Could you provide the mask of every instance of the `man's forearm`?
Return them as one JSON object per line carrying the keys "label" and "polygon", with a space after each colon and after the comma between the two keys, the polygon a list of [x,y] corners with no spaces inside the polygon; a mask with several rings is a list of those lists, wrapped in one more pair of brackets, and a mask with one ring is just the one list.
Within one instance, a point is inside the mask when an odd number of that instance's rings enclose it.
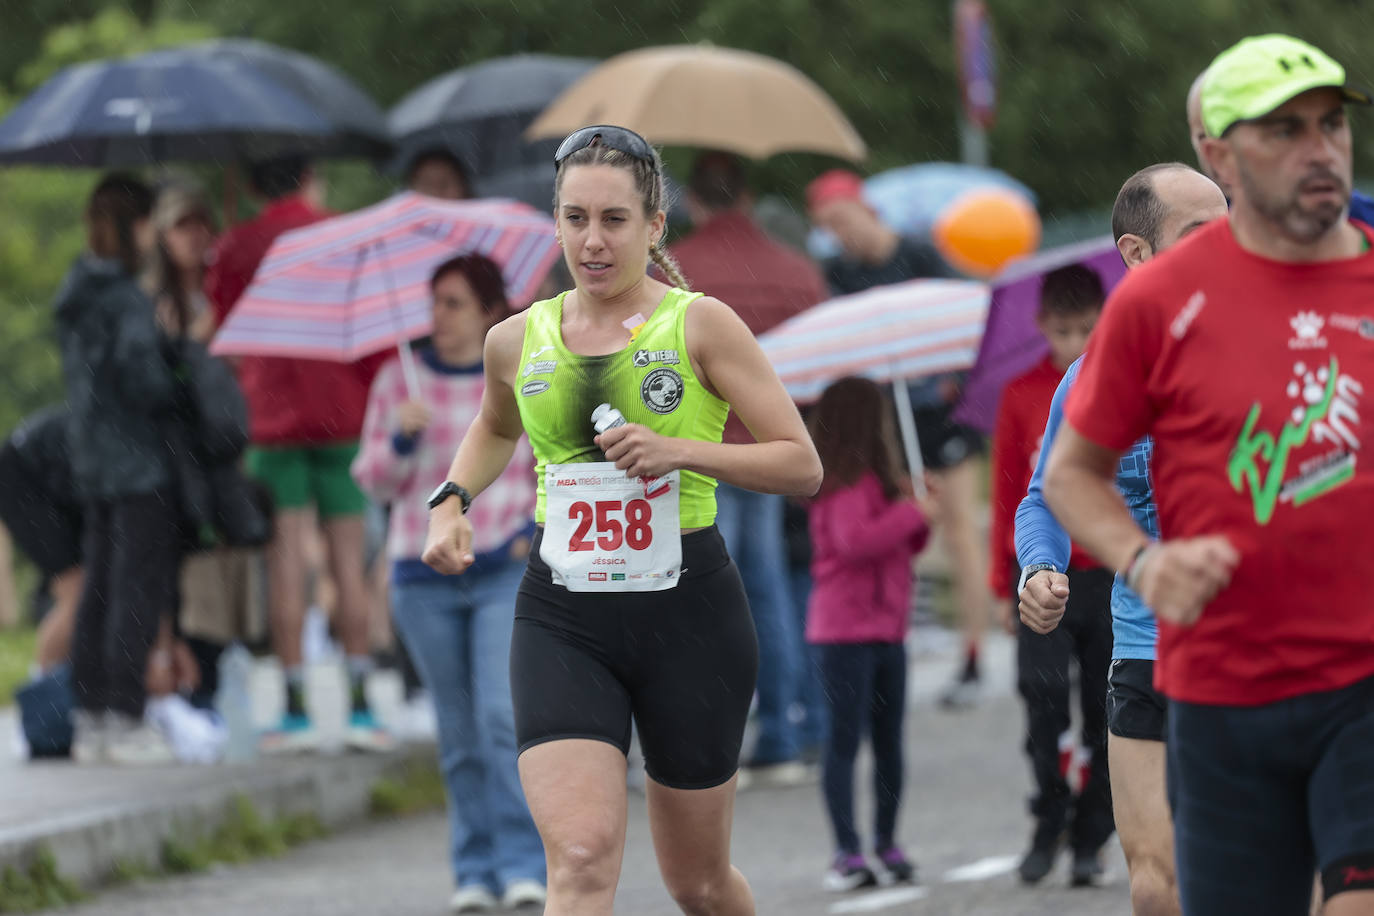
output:
{"label": "man's forearm", "polygon": [[1140,547],[1149,541],[1148,535],[1136,524],[1111,478],[1102,476],[1094,470],[1066,461],[1054,460],[1046,471],[1044,483],[1045,496],[1050,509],[1074,541],[1114,570],[1124,571]]}

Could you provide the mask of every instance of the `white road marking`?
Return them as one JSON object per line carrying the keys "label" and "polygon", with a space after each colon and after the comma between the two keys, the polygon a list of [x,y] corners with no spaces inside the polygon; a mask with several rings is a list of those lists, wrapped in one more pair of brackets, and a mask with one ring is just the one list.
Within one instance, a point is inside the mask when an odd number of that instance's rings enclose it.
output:
{"label": "white road marking", "polygon": [[950,870],[945,873],[942,880],[947,883],[971,882],[984,880],[1011,872],[1017,865],[1019,857],[1015,855],[988,857]]}
{"label": "white road marking", "polygon": [[834,904],[829,908],[829,912],[835,914],[869,912],[874,912],[918,900],[928,896],[929,890],[923,887],[908,887],[881,890],[863,894]]}

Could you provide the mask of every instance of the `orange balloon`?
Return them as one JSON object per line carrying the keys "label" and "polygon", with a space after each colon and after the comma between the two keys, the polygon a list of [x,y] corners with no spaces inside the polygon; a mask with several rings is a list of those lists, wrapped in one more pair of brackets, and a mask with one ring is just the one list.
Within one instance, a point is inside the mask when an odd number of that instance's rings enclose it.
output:
{"label": "orange balloon", "polygon": [[972,276],[991,277],[1012,259],[1029,254],[1038,248],[1041,235],[1041,223],[1033,206],[1020,194],[1006,188],[988,187],[971,190],[957,197],[936,219],[932,234],[937,249],[952,266]]}

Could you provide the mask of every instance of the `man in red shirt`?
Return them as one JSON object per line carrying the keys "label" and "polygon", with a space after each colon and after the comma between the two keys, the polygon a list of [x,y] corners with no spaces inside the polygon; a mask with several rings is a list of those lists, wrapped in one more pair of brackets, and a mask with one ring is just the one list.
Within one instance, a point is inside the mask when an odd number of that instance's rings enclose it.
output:
{"label": "man in red shirt", "polygon": [[[1069,265],[1045,275],[1037,323],[1051,350],[1044,361],[1013,381],[1004,390],[997,415],[991,464],[990,587],[1003,604],[1004,624],[1017,636],[1018,688],[1026,708],[1026,747],[1037,791],[1029,807],[1036,822],[1030,847],[1018,870],[1026,884],[1041,881],[1052,868],[1066,827],[1075,859],[1075,883],[1093,883],[1099,851],[1113,831],[1107,757],[1106,686],[1112,650],[1111,601],[1112,573],[1075,547],[1067,571],[1074,608],[1058,629],[1044,635],[1017,621],[1011,589],[1019,570],[1015,542],[1015,515],[1035,467],[1055,391],[1069,366],[1081,355],[1101,311],[1105,291],[1098,274],[1083,265]],[[1076,798],[1068,780],[1075,758],[1072,734],[1070,667],[1076,659],[1080,673],[1081,746],[1090,755]]]}
{"label": "man in red shirt", "polygon": [[[824,708],[817,678],[803,641],[805,601],[791,593],[783,531],[784,497],[747,491],[721,483],[717,490],[718,524],[740,571],[750,602],[760,645],[758,739],[745,765],[751,777],[777,783],[796,782],[808,775],[798,764],[803,752],[819,751]],[[764,332],[827,298],[825,285],[818,269],[805,257],[769,237],[750,216],[752,201],[743,164],[736,156],[710,151],[698,157],[690,177],[687,206],[696,230],[670,249],[693,288],[729,303],[756,335]],[[732,414],[723,435],[726,443],[752,443],[750,431]],[[801,728],[791,720],[791,710],[800,701],[805,713]]]}
{"label": "man in red shirt", "polygon": [[[353,365],[279,357],[243,357],[238,364],[238,375],[250,407],[252,448],[247,458],[248,470],[271,490],[275,502],[274,539],[267,552],[270,614],[274,648],[286,672],[287,706],[281,725],[266,736],[266,747],[297,748],[310,745],[314,736],[303,700],[302,627],[306,611],[307,556],[314,508],[325,534],[330,572],[338,591],[338,627],[348,660],[352,701],[349,741],[372,748],[390,743],[370,712],[362,685],[370,666],[366,587],[363,574],[365,498],[352,479],[349,468],[357,449],[371,380],[386,353]],[[206,292],[221,325],[251,282],[258,265],[279,235],[330,216],[317,202],[322,195],[306,161],[296,156],[252,164],[249,181],[267,202],[257,218],[234,227],[219,240],[206,280]]]}
{"label": "man in red shirt", "polygon": [[[1167,748],[1168,785],[1174,814],[1180,895],[1184,913],[1305,913],[1314,869],[1321,871],[1328,916],[1374,912],[1374,623],[1365,560],[1374,548],[1374,468],[1362,464],[1364,394],[1374,377],[1374,268],[1369,227],[1349,221],[1353,145],[1343,103],[1369,99],[1346,86],[1344,69],[1321,51],[1296,39],[1272,35],[1243,40],[1212,62],[1201,92],[1207,163],[1233,195],[1229,220],[1213,222],[1128,276],[1114,293],[1089,348],[1046,470],[1045,491],[1052,510],[1075,540],[1119,570],[1160,620],[1155,683],[1170,700]],[[1119,454],[1146,432],[1154,438],[1153,476],[1162,539],[1153,543],[1134,523],[1111,483]]]}

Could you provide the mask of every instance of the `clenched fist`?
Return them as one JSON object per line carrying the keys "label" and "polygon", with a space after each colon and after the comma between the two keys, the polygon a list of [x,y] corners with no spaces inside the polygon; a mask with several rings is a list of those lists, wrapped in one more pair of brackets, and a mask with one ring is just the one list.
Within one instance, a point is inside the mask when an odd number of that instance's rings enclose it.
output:
{"label": "clenched fist", "polygon": [[426,542],[422,558],[425,563],[441,574],[454,575],[463,573],[476,560],[472,550],[473,532],[471,523],[462,512],[458,499],[449,499],[431,511]]}

